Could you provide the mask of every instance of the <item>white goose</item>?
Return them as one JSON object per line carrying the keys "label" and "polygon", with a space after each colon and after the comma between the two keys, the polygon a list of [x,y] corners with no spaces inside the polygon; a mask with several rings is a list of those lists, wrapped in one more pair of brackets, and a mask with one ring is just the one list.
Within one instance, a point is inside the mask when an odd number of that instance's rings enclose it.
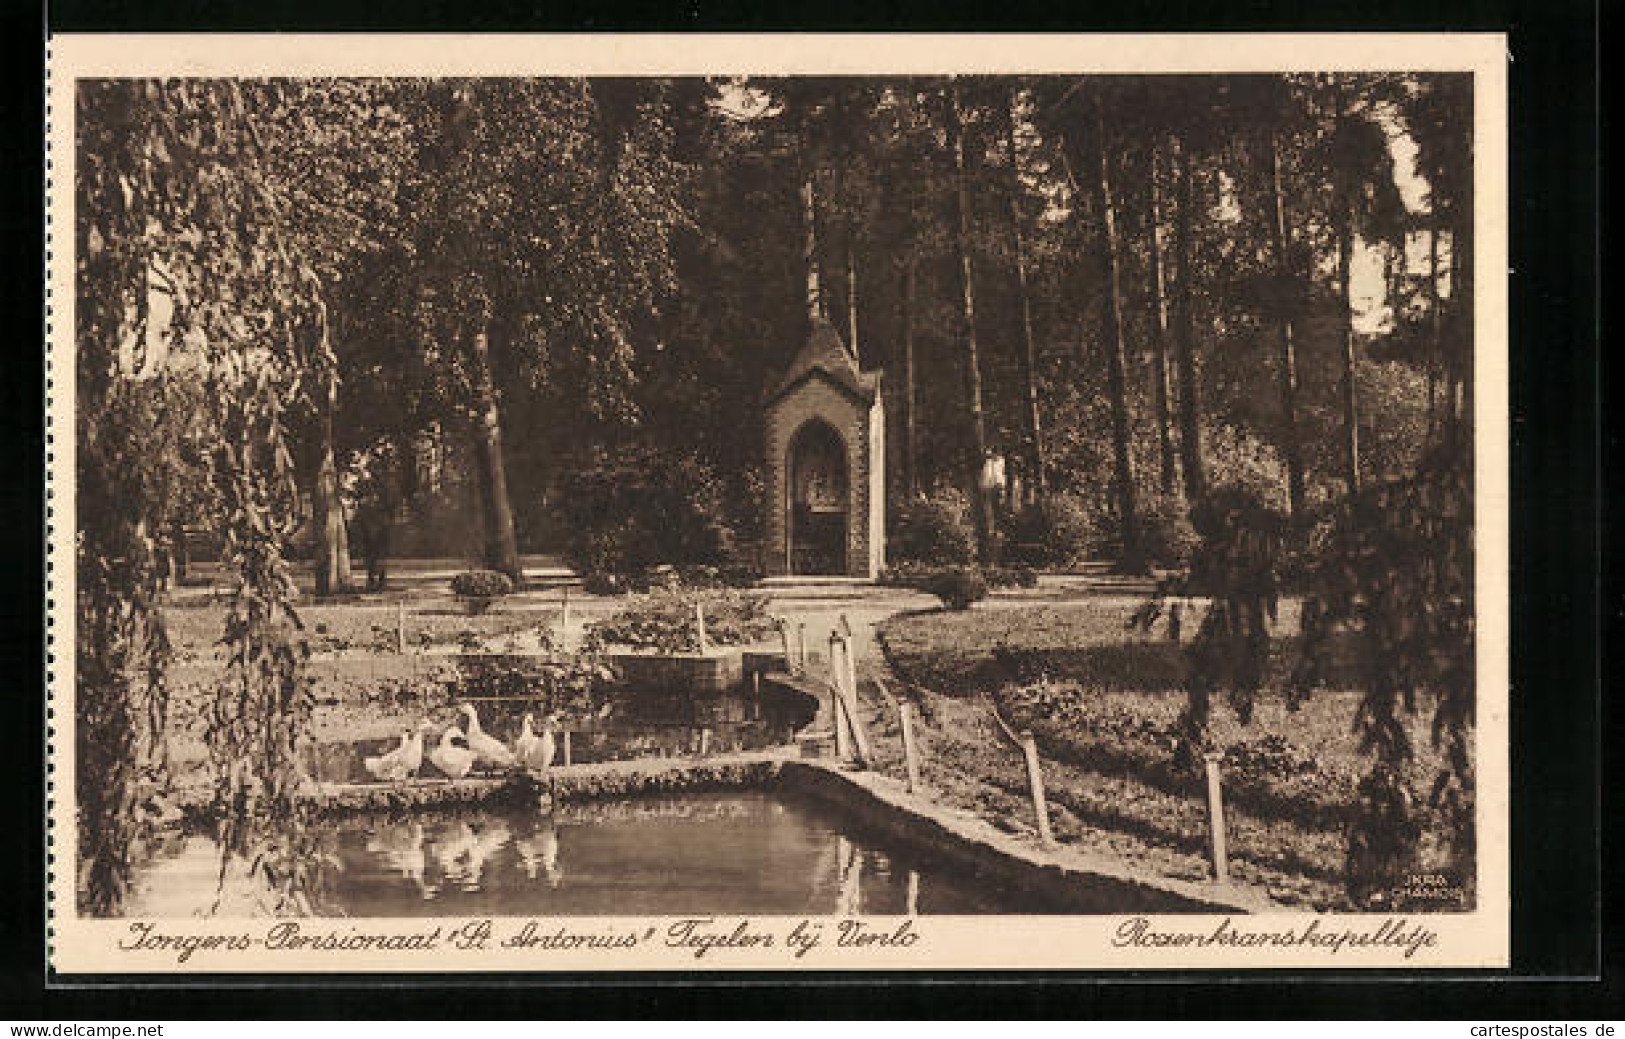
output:
{"label": "white goose", "polygon": [[554,716],[550,714],[544,717],[542,731],[539,735],[533,731],[533,717],[528,712],[523,718],[521,734],[516,741],[514,749],[520,764],[529,769],[545,770],[551,767],[556,755],[556,745],[553,733],[556,727]]}
{"label": "white goose", "polygon": [[[389,752],[375,756],[370,756],[363,759],[363,766],[369,774],[380,781],[391,782],[403,780],[417,770],[411,764],[410,752],[416,734],[411,730],[407,730],[402,733],[401,742]],[[417,741],[417,763],[421,764],[422,745],[420,737]]]}
{"label": "white goose", "polygon": [[429,754],[430,762],[449,779],[461,779],[472,769],[475,759],[475,753],[466,746],[457,746],[453,741],[457,739],[464,739],[466,734],[454,724],[443,733],[438,744]]}
{"label": "white goose", "polygon": [[512,767],[515,763],[514,754],[508,747],[482,729],[474,705],[465,703],[459,708],[466,715],[468,724],[466,738],[468,746],[473,752],[477,761],[501,768]]}

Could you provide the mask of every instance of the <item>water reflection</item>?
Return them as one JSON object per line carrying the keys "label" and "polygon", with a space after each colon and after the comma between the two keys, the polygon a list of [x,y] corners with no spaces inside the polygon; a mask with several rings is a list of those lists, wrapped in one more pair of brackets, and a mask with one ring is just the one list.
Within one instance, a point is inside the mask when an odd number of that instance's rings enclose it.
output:
{"label": "water reflection", "polygon": [[[353,816],[325,825],[321,841],[330,860],[318,906],[320,914],[353,916],[779,914],[897,915],[1038,911],[1016,893],[948,871],[845,825],[823,807],[759,792],[658,797],[563,806],[554,814],[539,810],[428,812],[407,817]],[[207,837],[191,837],[158,850],[138,871],[130,915],[205,913],[214,900],[218,860]]]}

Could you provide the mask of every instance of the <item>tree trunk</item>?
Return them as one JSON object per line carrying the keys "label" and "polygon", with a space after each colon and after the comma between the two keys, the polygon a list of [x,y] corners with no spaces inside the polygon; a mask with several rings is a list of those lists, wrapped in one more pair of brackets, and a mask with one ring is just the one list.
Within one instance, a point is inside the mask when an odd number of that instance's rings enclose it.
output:
{"label": "tree trunk", "polygon": [[859,357],[857,286],[856,263],[854,242],[855,232],[849,227],[845,249],[847,312],[847,340],[848,348],[855,362]]}
{"label": "tree trunk", "polygon": [[1429,434],[1435,433],[1438,424],[1437,377],[1443,351],[1442,345],[1443,329],[1442,315],[1440,311],[1439,274],[1439,238],[1438,215],[1436,211],[1431,215],[1429,234],[1429,274],[1428,279],[1429,331],[1429,352],[1425,360],[1428,405],[1427,410],[1427,427]]}
{"label": "tree trunk", "polygon": [[474,425],[476,461],[486,524],[485,562],[488,568],[506,574],[519,587],[523,580],[517,549],[513,517],[506,478],[499,413],[490,364],[488,318],[484,318],[473,335],[471,352],[474,370],[477,414]]}
{"label": "tree trunk", "polygon": [[1268,137],[1272,200],[1271,230],[1275,255],[1277,320],[1280,343],[1279,374],[1282,412],[1281,447],[1287,471],[1290,515],[1295,522],[1303,516],[1305,497],[1305,475],[1296,420],[1297,400],[1297,377],[1292,309],[1295,304],[1295,283],[1289,254],[1290,234],[1286,216],[1278,137],[1273,128]]}
{"label": "tree trunk", "polygon": [[905,263],[902,299],[902,326],[901,347],[902,351],[904,420],[903,455],[904,488],[911,499],[919,493],[919,480],[917,456],[916,387],[915,358],[915,325],[914,320],[917,261],[912,251]]}
{"label": "tree trunk", "polygon": [[1041,498],[1047,491],[1046,459],[1043,441],[1036,351],[1020,201],[1023,189],[1015,136],[1015,94],[1012,90],[1006,115],[1005,140],[1011,181],[1009,209],[1012,228],[1013,246],[1021,320],[1022,349],[1021,362],[1024,387],[1030,473],[1030,493]]}
{"label": "tree trunk", "polygon": [[1178,274],[1173,303],[1173,321],[1175,360],[1179,384],[1180,454],[1187,501],[1193,505],[1201,500],[1206,490],[1199,423],[1200,405],[1194,353],[1194,331],[1191,299],[1194,277],[1190,240],[1190,227],[1194,198],[1189,156],[1184,142],[1180,142],[1176,154],[1178,195],[1174,225],[1175,262]]}
{"label": "tree trunk", "polygon": [[1176,471],[1169,405],[1168,338],[1168,310],[1164,266],[1161,248],[1162,207],[1159,182],[1162,150],[1154,144],[1150,155],[1149,200],[1149,252],[1153,297],[1153,396],[1159,448],[1160,488],[1164,495],[1173,495],[1176,485]]}
{"label": "tree trunk", "polygon": [[[1455,203],[1456,217],[1451,237],[1452,305],[1457,314],[1457,356],[1453,365],[1460,390],[1456,416],[1470,431],[1474,415],[1475,312],[1473,198],[1470,178],[1464,196]],[[1467,168],[1471,169],[1471,142],[1466,158]],[[1464,437],[1464,442],[1471,446],[1472,437]]]}
{"label": "tree trunk", "polygon": [[315,537],[314,579],[316,596],[328,596],[344,592],[349,584],[350,570],[347,528],[340,489],[334,439],[334,417],[337,405],[337,377],[331,366],[331,354],[326,306],[321,306],[318,311],[320,320],[321,356],[326,359],[321,376],[322,385],[319,402],[319,457],[313,497],[313,522]]}
{"label": "tree trunk", "polygon": [[[1352,299],[1353,199],[1349,184],[1350,170],[1339,169],[1336,173],[1335,230],[1337,249],[1337,268],[1342,366],[1341,400],[1344,426],[1343,446],[1345,478],[1352,496],[1360,491],[1360,483],[1357,386],[1357,368],[1354,337]],[[1339,93],[1335,116],[1337,133],[1345,133],[1343,99]]]}
{"label": "tree trunk", "polygon": [[1125,573],[1144,572],[1146,564],[1141,545],[1134,479],[1130,451],[1130,428],[1126,387],[1126,365],[1115,209],[1110,172],[1110,159],[1105,136],[1106,127],[1100,95],[1096,93],[1094,100],[1098,158],[1097,200],[1101,211],[1102,241],[1107,273],[1107,304],[1106,327],[1108,371],[1108,392],[1110,397],[1117,500],[1121,535],[1119,566]]}
{"label": "tree trunk", "polygon": [[812,171],[808,169],[803,174],[801,190],[804,230],[804,265],[806,278],[805,299],[809,324],[816,320],[823,310],[824,305],[820,286],[816,230],[816,206]]}
{"label": "tree trunk", "polygon": [[986,486],[982,476],[988,454],[980,368],[976,333],[971,246],[971,218],[967,161],[959,90],[956,82],[950,89],[950,130],[956,176],[955,203],[957,222],[957,245],[961,293],[961,319],[968,403],[972,427],[973,453],[971,484],[976,503],[975,516],[979,558],[984,565],[996,562],[996,532],[991,488]]}

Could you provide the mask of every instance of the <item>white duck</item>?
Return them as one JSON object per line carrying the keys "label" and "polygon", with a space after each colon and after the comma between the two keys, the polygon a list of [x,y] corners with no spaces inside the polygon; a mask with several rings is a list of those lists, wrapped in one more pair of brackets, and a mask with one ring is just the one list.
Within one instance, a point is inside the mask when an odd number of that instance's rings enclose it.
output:
{"label": "white duck", "polygon": [[404,746],[404,756],[408,778],[414,776],[420,771],[424,757],[424,736],[433,730],[434,726],[429,720],[423,719],[412,734],[412,739]]}
{"label": "white duck", "polygon": [[556,723],[554,716],[550,714],[544,717],[542,730],[540,735],[533,731],[533,717],[528,712],[523,718],[521,734],[516,741],[514,749],[520,764],[529,769],[545,770],[552,766],[556,753],[556,744],[554,734]]}
{"label": "white duck", "polygon": [[461,779],[472,769],[475,759],[475,753],[466,746],[456,746],[454,740],[467,738],[461,729],[454,724],[443,733],[437,745],[429,754],[430,762],[449,779]]}
{"label": "white duck", "polygon": [[464,703],[460,709],[466,716],[468,724],[466,736],[467,744],[474,754],[477,761],[501,768],[512,767],[515,763],[514,754],[508,747],[482,729],[474,705]]}
{"label": "white duck", "polygon": [[387,753],[363,758],[363,765],[369,774],[380,781],[391,782],[403,780],[417,770],[412,766],[410,753],[415,737],[417,741],[417,764],[421,764],[422,747],[421,741],[411,729],[402,732],[401,743]]}

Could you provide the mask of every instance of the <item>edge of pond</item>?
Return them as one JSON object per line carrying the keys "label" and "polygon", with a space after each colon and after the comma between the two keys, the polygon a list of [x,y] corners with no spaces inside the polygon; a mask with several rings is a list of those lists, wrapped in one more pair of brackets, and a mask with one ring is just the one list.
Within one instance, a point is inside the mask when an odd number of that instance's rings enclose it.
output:
{"label": "edge of pond", "polygon": [[420,807],[470,805],[500,799],[588,800],[656,793],[772,787],[806,795],[836,807],[891,838],[974,873],[1040,895],[1060,912],[1102,913],[1101,904],[1112,904],[1111,912],[1214,912],[1257,913],[1279,908],[1263,891],[1236,883],[1225,887],[1147,874],[1108,857],[1069,848],[1043,848],[1027,838],[1001,831],[976,815],[909,793],[901,781],[879,774],[842,768],[827,760],[799,758],[784,750],[696,759],[649,759],[554,767],[546,777],[514,776],[391,784],[327,784],[308,795],[310,805],[325,814],[415,809]]}

